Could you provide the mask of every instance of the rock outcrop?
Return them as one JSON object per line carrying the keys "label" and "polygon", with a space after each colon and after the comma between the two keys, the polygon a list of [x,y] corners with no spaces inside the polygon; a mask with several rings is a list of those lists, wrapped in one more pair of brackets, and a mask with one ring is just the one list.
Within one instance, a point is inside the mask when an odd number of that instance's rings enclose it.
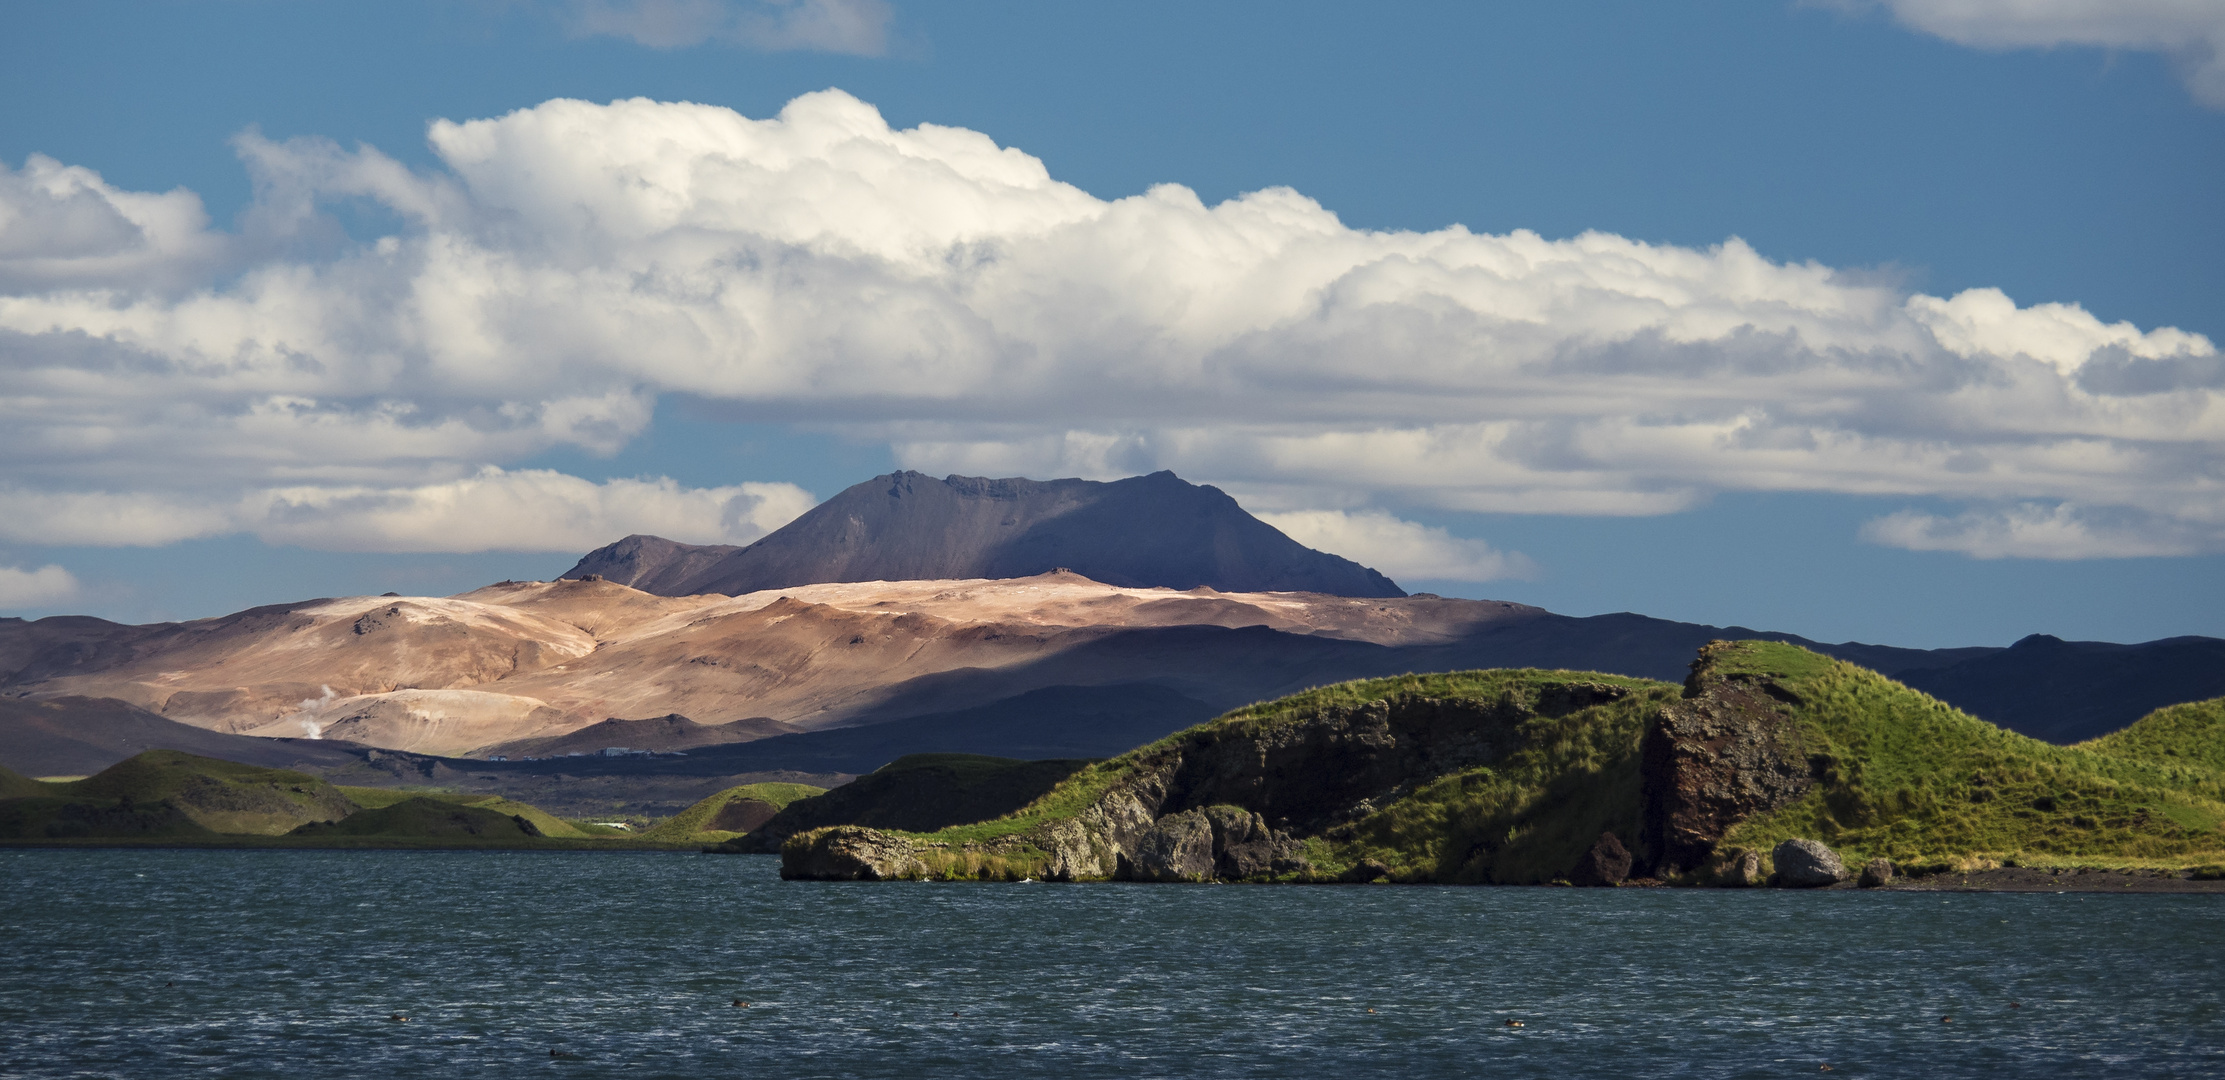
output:
{"label": "rock outcrop", "polygon": [[786,879],[850,881],[912,880],[925,876],[927,867],[916,855],[912,842],[868,827],[841,826],[799,835],[784,849],[781,876]]}
{"label": "rock outcrop", "polygon": [[1895,870],[1890,860],[1883,858],[1873,858],[1865,864],[1858,881],[1858,885],[1863,888],[1877,888],[1890,884],[1895,878]]}
{"label": "rock outcrop", "polygon": [[1115,880],[1162,882],[1254,879],[1301,870],[1306,865],[1299,852],[1300,846],[1290,835],[1270,829],[1262,815],[1223,804],[1165,815],[1138,836],[1132,851],[1116,855]]}
{"label": "rock outcrop", "polygon": [[1820,842],[1806,839],[1789,839],[1779,843],[1772,853],[1776,884],[1790,888],[1819,888],[1842,882],[1850,876],[1836,852]]}
{"label": "rock outcrop", "polygon": [[1754,887],[1764,883],[1759,854],[1752,851],[1742,851],[1727,862],[1719,878],[1720,883],[1732,887]]}
{"label": "rock outcrop", "polygon": [[1770,681],[1720,673],[1716,661],[1735,645],[1714,641],[1694,660],[1682,700],[1664,708],[1647,730],[1641,746],[1641,779],[1645,832],[1640,843],[1652,873],[1667,877],[1706,865],[1718,840],[1736,823],[1752,815],[1784,806],[1804,796],[1815,784],[1802,740],[1785,707],[1789,693]]}
{"label": "rock outcrop", "polygon": [[1633,856],[1612,832],[1604,832],[1570,872],[1567,879],[1576,886],[1614,886],[1628,878],[1633,864]]}

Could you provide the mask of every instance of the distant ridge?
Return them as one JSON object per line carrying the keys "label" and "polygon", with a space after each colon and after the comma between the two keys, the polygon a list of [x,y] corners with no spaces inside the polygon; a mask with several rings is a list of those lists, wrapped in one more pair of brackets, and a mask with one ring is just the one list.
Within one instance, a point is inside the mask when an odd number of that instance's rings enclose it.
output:
{"label": "distant ridge", "polygon": [[1351,560],[1305,547],[1248,513],[1220,489],[1186,483],[1169,470],[1110,482],[950,476],[940,479],[904,470],[854,485],[747,548],[685,545],[653,536],[633,535],[586,555],[564,578],[596,576],[668,597],[716,592],[733,595],[816,583],[1026,577],[1065,568],[1102,583],[1125,587],[1212,588],[1227,592],[1308,592],[1357,597],[1401,597],[1406,595],[1390,578]]}

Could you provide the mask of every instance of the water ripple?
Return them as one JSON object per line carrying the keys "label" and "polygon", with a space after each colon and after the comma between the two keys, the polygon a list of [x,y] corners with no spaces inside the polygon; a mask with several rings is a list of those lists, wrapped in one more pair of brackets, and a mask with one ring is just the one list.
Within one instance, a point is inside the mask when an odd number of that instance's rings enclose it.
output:
{"label": "water ripple", "polygon": [[603,853],[0,851],[8,902],[0,936],[11,974],[0,982],[0,1076],[51,1077],[706,1076],[867,1077],[1057,1075],[1063,1078],[1346,1075],[1763,1077],[1832,1069],[1850,1076],[2200,1076],[2225,1074],[2225,902],[2210,896],[1987,895],[1335,887],[853,885],[779,882],[772,858]]}

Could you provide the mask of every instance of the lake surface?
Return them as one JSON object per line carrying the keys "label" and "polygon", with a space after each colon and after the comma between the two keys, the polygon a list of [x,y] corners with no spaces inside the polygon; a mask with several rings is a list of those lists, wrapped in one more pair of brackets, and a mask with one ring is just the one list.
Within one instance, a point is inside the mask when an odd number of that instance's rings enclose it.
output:
{"label": "lake surface", "polygon": [[2225,1064],[2225,897],[1479,888],[781,883],[775,859],[653,853],[0,851],[0,1075],[14,1077],[776,1076],[780,1077],[1601,1076],[1848,1076],[2220,1076]]}

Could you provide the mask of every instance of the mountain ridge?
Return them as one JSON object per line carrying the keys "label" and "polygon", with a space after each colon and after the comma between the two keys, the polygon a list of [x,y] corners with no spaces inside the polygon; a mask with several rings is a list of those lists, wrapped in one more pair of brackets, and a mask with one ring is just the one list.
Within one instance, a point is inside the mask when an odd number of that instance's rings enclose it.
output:
{"label": "mountain ridge", "polygon": [[1110,482],[950,476],[940,479],[902,470],[855,484],[748,547],[688,545],[638,533],[590,553],[561,577],[569,580],[597,576],[661,595],[737,594],[823,583],[1028,577],[1064,568],[1109,585],[1185,590],[1203,586],[1226,592],[1306,592],[1359,597],[1402,597],[1406,594],[1389,577],[1346,558],[1305,547],[1251,515],[1217,487],[1186,483],[1169,470]]}

